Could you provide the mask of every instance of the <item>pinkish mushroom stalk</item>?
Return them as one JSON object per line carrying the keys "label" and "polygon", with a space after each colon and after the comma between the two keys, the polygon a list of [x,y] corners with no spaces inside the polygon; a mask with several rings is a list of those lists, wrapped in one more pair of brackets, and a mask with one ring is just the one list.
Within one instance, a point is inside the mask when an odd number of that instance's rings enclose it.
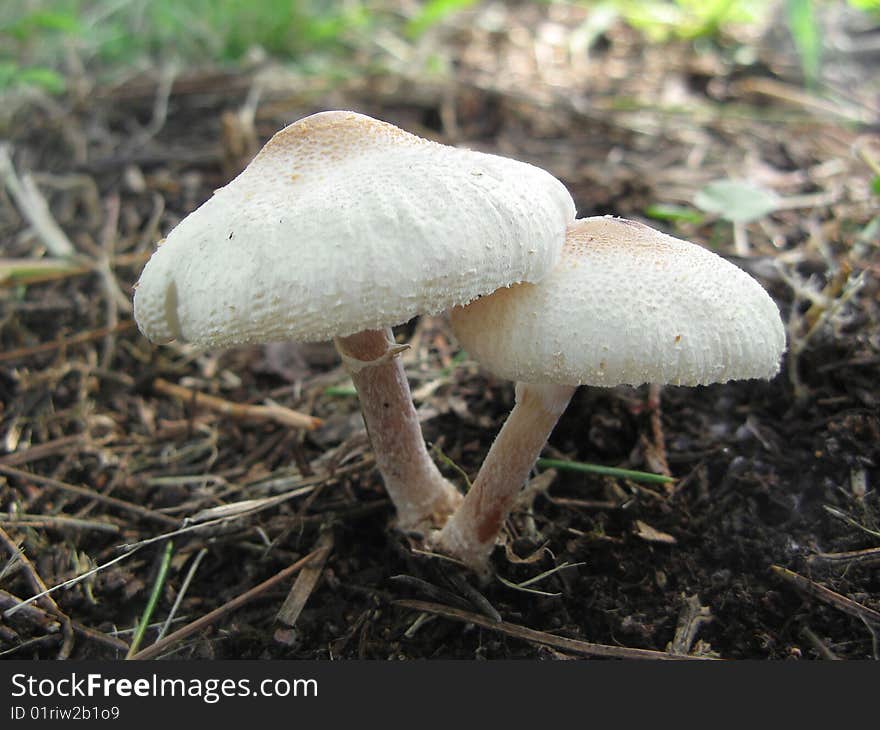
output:
{"label": "pinkish mushroom stalk", "polygon": [[377,463],[388,493],[397,510],[397,525],[401,530],[423,532],[428,528],[442,526],[462,501],[462,495],[441,474],[427,451],[403,366],[398,356],[407,346],[395,345],[391,329],[362,331],[351,336],[336,338],[335,343],[354,384]]}
{"label": "pinkish mushroom stalk", "polygon": [[609,387],[623,384],[664,383],[698,385],[747,378],[770,378],[778,372],[786,337],[777,306],[759,284],[737,267],[703,248],[671,237],[635,222],[601,216],[573,222],[569,227],[560,263],[538,284],[521,284],[502,289],[451,312],[451,324],[458,340],[471,356],[496,375],[517,381],[516,403],[460,509],[434,539],[435,547],[456,557],[478,572],[485,572],[492,548],[526,478],[576,387],[582,384]]}
{"label": "pinkish mushroom stalk", "polygon": [[461,505],[436,538],[435,547],[452,555],[479,572],[483,572],[505,520],[509,515],[520,492],[559,418],[566,408],[576,388],[572,386],[544,385],[516,383],[516,403],[490,449],[476,479]]}

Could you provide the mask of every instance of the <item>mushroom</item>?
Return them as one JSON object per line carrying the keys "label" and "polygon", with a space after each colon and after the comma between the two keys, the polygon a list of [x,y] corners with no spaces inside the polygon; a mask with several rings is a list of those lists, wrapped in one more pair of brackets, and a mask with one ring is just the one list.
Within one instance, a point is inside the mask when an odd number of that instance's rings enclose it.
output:
{"label": "mushroom", "polygon": [[463,504],[434,539],[435,546],[480,572],[485,572],[497,536],[544,445],[578,385],[612,386],[657,383],[696,385],[748,378],[770,378],[776,374],[785,345],[784,329],[776,305],[760,285],[736,266],[699,246],[670,237],[637,222],[609,217],[580,219],[570,226],[560,264],[538,284],[525,283],[501,290],[451,312],[451,326],[462,347],[489,371],[516,382],[515,405],[489,452]]}
{"label": "mushroom", "polygon": [[567,224],[575,219],[574,202],[562,184],[542,169],[510,159],[443,145],[416,137],[390,124],[352,112],[332,111],[305,117],[275,134],[241,174],[178,224],[146,264],[134,295],[135,317],[143,334],[157,343],[182,340],[207,348],[283,340],[304,342],[333,339],[356,388],[377,463],[404,531],[442,524],[462,499],[458,491],[442,476],[426,450],[399,354],[406,346],[396,345],[390,328],[423,313],[436,313],[515,282],[535,280],[548,272],[560,255]]}

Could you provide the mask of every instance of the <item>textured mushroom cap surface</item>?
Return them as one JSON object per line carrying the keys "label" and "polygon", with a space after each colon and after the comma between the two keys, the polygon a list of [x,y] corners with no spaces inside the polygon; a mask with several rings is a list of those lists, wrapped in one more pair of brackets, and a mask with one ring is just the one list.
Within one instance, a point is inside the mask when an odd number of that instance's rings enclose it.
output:
{"label": "textured mushroom cap surface", "polygon": [[278,340],[315,341],[403,323],[418,314],[438,312],[515,282],[536,280],[550,270],[560,255],[567,224],[575,219],[574,203],[564,186],[546,171],[522,162],[430,142],[358,113],[333,111],[307,117],[278,132],[238,177],[184,219],[171,233],[145,266],[135,293],[135,316],[142,333],[158,343],[180,338],[208,348]]}
{"label": "textured mushroom cap surface", "polygon": [[778,308],[762,287],[742,270],[706,249],[674,238],[639,223],[610,217],[597,217],[576,221],[569,230],[561,261],[539,284],[520,284],[479,299],[451,312],[452,327],[462,347],[488,370],[510,380],[545,384],[614,386],[621,384],[666,383],[692,386],[745,378],[770,378],[778,372],[780,359],[785,347],[785,335]]}

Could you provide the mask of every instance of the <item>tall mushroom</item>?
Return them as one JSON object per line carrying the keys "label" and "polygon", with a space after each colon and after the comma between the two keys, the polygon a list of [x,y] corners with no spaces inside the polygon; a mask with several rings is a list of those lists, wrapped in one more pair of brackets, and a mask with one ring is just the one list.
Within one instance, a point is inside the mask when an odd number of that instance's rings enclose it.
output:
{"label": "tall mushroom", "polygon": [[577,220],[569,229],[560,264],[538,284],[522,284],[504,289],[451,312],[451,325],[462,347],[489,371],[516,382],[516,404],[492,446],[464,502],[434,540],[437,547],[482,572],[517,495],[578,384],[613,386],[621,384],[665,383],[695,385],[749,378],[769,378],[776,374],[786,341],[778,308],[761,286],[744,272],[712,252],[631,221],[606,216]]}
{"label": "tall mushroom", "polygon": [[135,317],[142,332],[153,341],[185,340],[206,348],[281,340],[316,341],[333,338],[356,387],[379,469],[398,512],[398,526],[408,531],[441,524],[462,499],[454,487],[441,476],[426,449],[390,328],[420,314],[438,312],[515,282],[536,280],[546,273],[559,257],[567,226],[574,218],[574,203],[562,184],[547,172],[519,161],[438,144],[416,137],[392,125],[353,112],[333,111],[308,116],[276,133],[241,174],[180,223],[146,264],[134,295]]}

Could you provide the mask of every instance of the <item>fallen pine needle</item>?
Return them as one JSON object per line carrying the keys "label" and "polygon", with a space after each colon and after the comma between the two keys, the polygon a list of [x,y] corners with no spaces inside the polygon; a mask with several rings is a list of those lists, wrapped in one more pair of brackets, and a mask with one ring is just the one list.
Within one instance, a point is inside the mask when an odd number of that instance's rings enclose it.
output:
{"label": "fallen pine needle", "polygon": [[499,632],[529,642],[556,648],[586,656],[627,659],[682,660],[712,660],[707,656],[681,656],[653,650],[631,648],[591,643],[559,636],[503,621],[496,622],[480,614],[437,604],[415,600],[396,600],[393,604],[400,607],[436,615],[453,620],[477,625],[482,628]]}
{"label": "fallen pine needle", "polygon": [[880,532],[871,529],[860,523],[842,511],[835,508],[829,505],[823,505],[825,511],[834,517],[874,537],[880,538]]}
{"label": "fallen pine needle", "polygon": [[0,525],[5,526],[53,529],[61,530],[66,529],[92,530],[117,534],[121,530],[117,525],[105,522],[85,520],[57,515],[48,516],[25,514],[19,514],[13,519],[0,519]]}
{"label": "fallen pine needle", "polygon": [[179,521],[163,514],[136,504],[102,494],[84,487],[69,484],[62,481],[17,469],[0,463],[0,472],[9,476],[65,491],[98,501],[121,510],[133,513],[143,518],[169,526],[178,527]]}
{"label": "fallen pine needle", "polygon": [[67,338],[61,338],[29,347],[11,350],[0,354],[0,362],[30,358],[31,356],[81,344],[106,337],[107,335],[126,331],[135,327],[135,320],[124,320],[115,325],[80,333]]}
{"label": "fallen pine needle", "polygon": [[188,571],[180,588],[177,593],[173,606],[161,628],[157,637],[157,641],[162,639],[167,633],[195,575],[201,562],[208,553],[207,548],[201,548]]}
{"label": "fallen pine needle", "polygon": [[808,594],[834,607],[843,612],[875,625],[880,625],[880,613],[868,607],[854,601],[786,568],[776,565],[771,565],[771,572]]}
{"label": "fallen pine needle", "polygon": [[831,553],[820,553],[810,556],[809,561],[815,561],[820,560],[848,566],[853,565],[872,565],[880,563],[880,547],[854,551]]}
{"label": "fallen pine needle", "polygon": [[259,500],[245,500],[256,505],[245,510],[235,509],[236,503],[209,510],[204,510],[197,514],[202,515],[209,511],[219,510],[221,516],[208,520],[200,520],[192,524],[190,518],[185,519],[182,526],[175,530],[148,538],[134,543],[119,545],[120,549],[131,550],[139,548],[197,530],[215,526],[257,513],[272,506],[280,504],[293,498],[314,491],[313,485],[296,489],[276,497]]}
{"label": "fallen pine needle", "polygon": [[13,451],[0,458],[0,464],[8,466],[18,466],[70,450],[73,446],[83,441],[83,436],[79,434],[74,434]]}

